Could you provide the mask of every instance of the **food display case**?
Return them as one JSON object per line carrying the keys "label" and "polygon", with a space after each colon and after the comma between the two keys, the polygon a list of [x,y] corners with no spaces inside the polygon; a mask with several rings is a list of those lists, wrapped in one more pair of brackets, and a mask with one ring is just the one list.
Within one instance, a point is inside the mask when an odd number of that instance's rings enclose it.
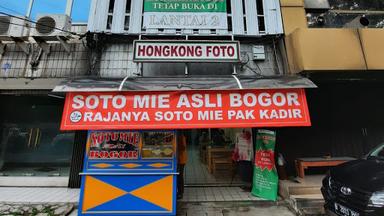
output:
{"label": "food display case", "polygon": [[176,145],[176,135],[175,131],[89,131],[88,136],[86,152],[84,162],[79,208],[79,215],[176,215],[176,180],[177,176]]}

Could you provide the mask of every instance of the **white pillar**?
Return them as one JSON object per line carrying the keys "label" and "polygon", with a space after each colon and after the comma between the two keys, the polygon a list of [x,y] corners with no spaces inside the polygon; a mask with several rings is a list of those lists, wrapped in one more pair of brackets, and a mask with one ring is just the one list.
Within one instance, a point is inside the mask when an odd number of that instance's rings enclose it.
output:
{"label": "white pillar", "polygon": [[71,16],[72,9],[73,5],[73,0],[67,0],[67,3],[65,13],[66,15]]}
{"label": "white pillar", "polygon": [[34,0],[30,0],[28,8],[26,15],[27,18],[30,19],[31,19],[31,14],[34,2]]}

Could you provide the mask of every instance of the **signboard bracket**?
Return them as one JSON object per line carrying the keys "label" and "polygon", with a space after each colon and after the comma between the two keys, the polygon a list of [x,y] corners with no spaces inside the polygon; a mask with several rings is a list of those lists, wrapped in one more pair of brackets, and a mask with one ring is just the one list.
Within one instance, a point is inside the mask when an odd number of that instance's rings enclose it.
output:
{"label": "signboard bracket", "polygon": [[[187,75],[188,77],[189,73],[188,63],[185,63],[185,70],[184,71],[186,77]],[[187,34],[185,37],[185,38],[187,42],[189,38]]]}
{"label": "signboard bracket", "polygon": [[[143,62],[138,62],[137,65],[138,72],[137,75],[141,77],[143,76]],[[139,34],[139,40],[142,40],[142,34]],[[133,45],[133,49],[135,49],[135,45]]]}
{"label": "signboard bracket", "polygon": [[[233,71],[232,75],[237,75],[237,71],[236,64],[233,64]],[[234,36],[232,33],[231,38],[231,40],[234,41]]]}

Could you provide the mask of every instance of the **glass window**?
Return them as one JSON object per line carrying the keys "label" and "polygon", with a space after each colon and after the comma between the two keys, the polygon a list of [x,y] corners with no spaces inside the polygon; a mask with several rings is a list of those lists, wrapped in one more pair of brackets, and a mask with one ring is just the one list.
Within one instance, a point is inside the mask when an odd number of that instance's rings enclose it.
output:
{"label": "glass window", "polygon": [[147,159],[150,158],[171,158],[173,157],[174,149],[174,143],[175,139],[174,132],[170,131],[144,131],[143,134],[142,157]]}
{"label": "glass window", "polygon": [[329,0],[331,8],[327,11],[308,11],[307,16],[308,26],[314,28],[360,28],[364,27],[373,28],[384,28],[384,1],[370,0]]}
{"label": "glass window", "polygon": [[0,96],[0,100],[9,102],[0,107],[0,128],[2,129],[0,135],[0,176],[68,176],[69,172],[75,133],[68,133],[64,133],[59,130],[63,101],[48,97],[26,96]]}
{"label": "glass window", "polygon": [[2,150],[0,158],[0,171],[2,175],[11,176],[68,176],[74,139],[74,133],[61,133],[58,128],[51,124],[41,125],[13,124],[2,126],[6,128],[3,132],[3,137],[1,142]]}
{"label": "glass window", "polygon": [[384,160],[384,144],[382,144],[382,145],[375,149],[370,155],[370,157],[373,157],[379,159]]}
{"label": "glass window", "polygon": [[331,9],[340,10],[374,10],[379,11],[384,10],[384,1],[372,0],[329,0],[330,6],[333,8]]}
{"label": "glass window", "polygon": [[34,3],[32,8],[31,17],[32,20],[36,20],[37,16],[40,14],[65,14],[66,7],[67,3],[67,0],[53,0],[55,1],[49,0],[34,0]]}
{"label": "glass window", "polygon": [[86,23],[88,20],[88,16],[89,16],[91,0],[74,0],[73,4],[71,18],[72,16],[72,21],[76,23]]}
{"label": "glass window", "polygon": [[18,1],[12,0],[0,0],[0,12],[2,12],[13,15],[20,16],[26,16],[30,0],[16,0]]}

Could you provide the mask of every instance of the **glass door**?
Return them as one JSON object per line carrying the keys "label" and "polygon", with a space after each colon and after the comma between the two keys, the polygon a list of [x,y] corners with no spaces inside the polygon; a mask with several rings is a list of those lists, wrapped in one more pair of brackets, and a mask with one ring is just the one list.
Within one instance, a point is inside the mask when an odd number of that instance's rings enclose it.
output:
{"label": "glass door", "polygon": [[0,142],[0,176],[68,176],[74,140],[74,133],[64,133],[60,132],[58,125],[53,123],[41,124],[19,124],[11,124],[3,125],[3,130]]}

